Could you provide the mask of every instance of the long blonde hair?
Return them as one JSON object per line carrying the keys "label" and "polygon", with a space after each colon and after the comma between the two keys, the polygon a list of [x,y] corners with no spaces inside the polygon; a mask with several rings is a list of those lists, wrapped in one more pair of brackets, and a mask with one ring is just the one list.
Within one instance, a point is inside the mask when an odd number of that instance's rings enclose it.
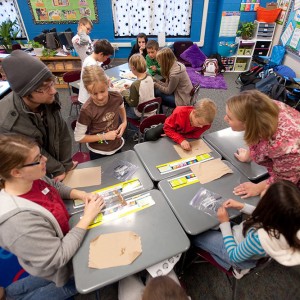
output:
{"label": "long blonde hair", "polygon": [[232,97],[227,100],[227,106],[230,112],[240,121],[244,123],[245,127],[245,131],[244,138],[245,142],[249,145],[257,144],[260,139],[270,139],[275,133],[277,129],[278,125],[279,107],[266,95],[262,93],[257,90],[251,90],[247,91],[244,91],[237,95]]}
{"label": "long blonde hair", "polygon": [[161,74],[164,78],[169,79],[170,71],[170,70],[173,65],[177,60],[172,50],[171,49],[166,47],[162,49],[157,52],[156,59],[159,64],[161,68]]}
{"label": "long blonde hair", "polygon": [[11,178],[11,171],[16,168],[21,168],[25,163],[30,151],[33,147],[37,145],[36,141],[29,137],[17,134],[10,133],[6,134],[0,134],[0,157],[2,158],[0,161],[0,189],[4,188],[5,181]]}
{"label": "long blonde hair", "polygon": [[91,86],[92,90],[93,91],[98,82],[102,82],[108,85],[108,79],[103,69],[100,67],[96,65],[92,65],[84,68],[82,76],[83,83],[86,90],[88,90],[87,86]]}

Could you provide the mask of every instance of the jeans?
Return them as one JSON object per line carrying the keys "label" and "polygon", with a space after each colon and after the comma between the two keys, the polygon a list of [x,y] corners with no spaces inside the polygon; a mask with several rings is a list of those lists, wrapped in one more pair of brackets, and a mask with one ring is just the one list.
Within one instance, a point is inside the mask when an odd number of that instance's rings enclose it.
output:
{"label": "jeans", "polygon": [[55,283],[42,278],[36,277],[29,275],[28,277],[24,278],[13,283],[8,286],[5,290],[7,299],[10,300],[38,300],[42,299],[53,300],[62,300],[70,298],[78,293],[76,289],[74,279],[72,278],[62,287],[56,287]]}
{"label": "jeans", "polygon": [[127,107],[125,107],[126,111],[126,116],[129,118],[136,119],[140,119],[140,117],[139,117],[135,114],[134,107],[125,106]]}
{"label": "jeans", "polygon": [[249,260],[237,263],[230,260],[229,256],[224,244],[223,237],[221,232],[216,230],[210,230],[198,235],[194,238],[193,243],[195,246],[200,248],[210,253],[217,263],[223,267],[228,270],[232,267],[236,269],[250,269],[256,267],[257,260]]}
{"label": "jeans", "polygon": [[162,92],[157,88],[155,88],[154,93],[155,93],[155,97],[161,97],[162,99],[162,105],[173,108],[177,107],[176,106],[175,102],[175,98],[174,94],[167,95]]}

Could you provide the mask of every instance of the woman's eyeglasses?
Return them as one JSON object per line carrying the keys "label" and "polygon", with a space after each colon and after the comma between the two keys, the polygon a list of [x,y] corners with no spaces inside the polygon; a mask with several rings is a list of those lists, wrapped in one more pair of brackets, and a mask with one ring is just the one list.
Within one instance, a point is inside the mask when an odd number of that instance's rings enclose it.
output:
{"label": "woman's eyeglasses", "polygon": [[41,161],[43,155],[40,153],[38,159],[38,161],[27,164],[24,164],[22,167],[22,168],[27,167],[39,165]]}

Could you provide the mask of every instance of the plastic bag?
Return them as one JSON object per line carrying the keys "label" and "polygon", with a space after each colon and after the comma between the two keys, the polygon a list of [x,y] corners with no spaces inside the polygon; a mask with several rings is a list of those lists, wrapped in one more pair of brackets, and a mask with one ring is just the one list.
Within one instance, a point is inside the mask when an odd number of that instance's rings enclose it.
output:
{"label": "plastic bag", "polygon": [[137,166],[127,161],[117,160],[115,160],[112,165],[109,166],[111,167],[110,174],[111,176],[121,181],[125,181],[131,177],[135,172],[138,168]]}
{"label": "plastic bag", "polygon": [[204,212],[210,215],[211,216],[216,217],[217,215],[218,208],[222,206],[222,205],[225,200],[219,195],[206,189],[201,187],[197,193],[192,200],[191,200],[189,204],[195,208]]}

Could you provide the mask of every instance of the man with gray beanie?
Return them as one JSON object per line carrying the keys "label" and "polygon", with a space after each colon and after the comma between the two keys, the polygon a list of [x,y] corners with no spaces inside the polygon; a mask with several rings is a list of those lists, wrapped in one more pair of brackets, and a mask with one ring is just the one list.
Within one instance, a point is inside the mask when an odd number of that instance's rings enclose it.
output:
{"label": "man with gray beanie", "polygon": [[72,161],[71,155],[72,147],[71,137],[66,123],[63,119],[60,111],[61,107],[57,91],[54,87],[54,76],[46,66],[38,59],[20,50],[15,50],[1,62],[8,81],[13,92],[0,101],[0,133],[13,132],[33,137],[37,142],[41,148],[41,153],[47,157],[47,175],[59,181],[63,180],[67,172],[75,167],[77,163]]}

